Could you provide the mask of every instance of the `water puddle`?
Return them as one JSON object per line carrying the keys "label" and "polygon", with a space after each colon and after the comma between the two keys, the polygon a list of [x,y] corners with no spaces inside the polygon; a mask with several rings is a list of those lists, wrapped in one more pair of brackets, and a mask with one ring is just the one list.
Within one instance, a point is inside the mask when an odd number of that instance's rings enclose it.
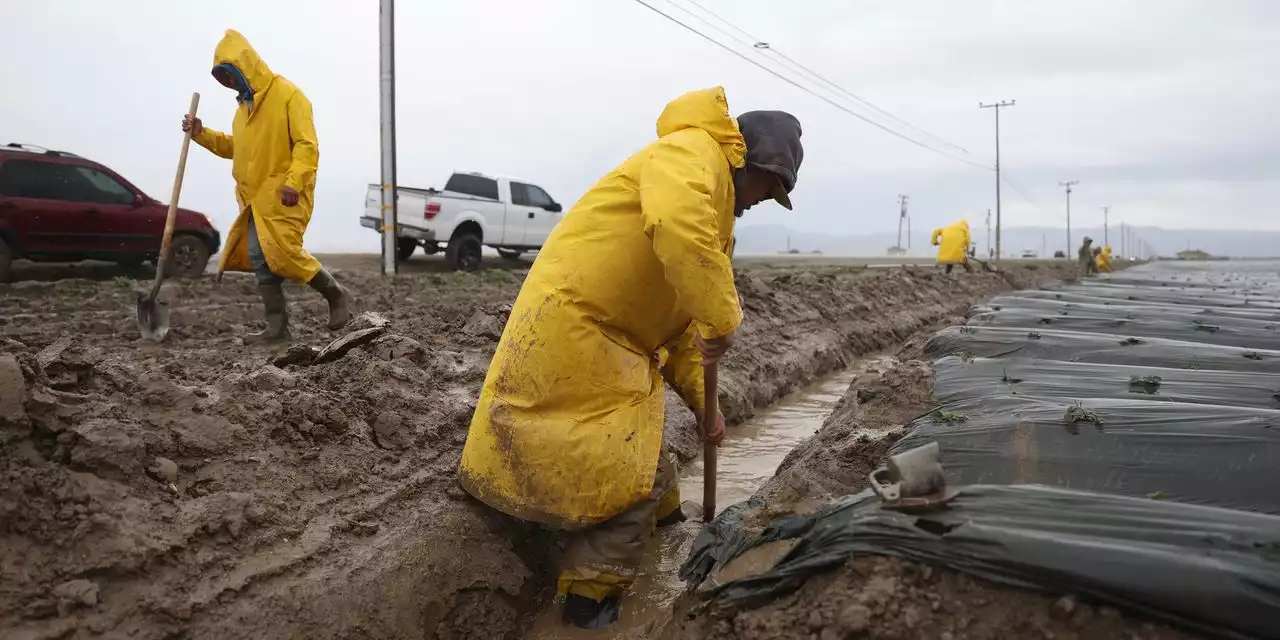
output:
{"label": "water puddle", "polygon": [[[783,398],[738,427],[731,428],[718,453],[717,503],[721,509],[749,498],[775,471],[785,456],[820,427],[861,368],[856,363],[847,369],[830,375]],[[611,629],[591,631],[565,627],[559,619],[559,606],[550,606],[541,614],[526,638],[533,640],[627,640],[647,638],[654,627],[665,622],[673,604],[686,588],[676,575],[703,523],[691,520],[679,525],[662,529],[649,544],[642,566],[645,570],[625,597],[620,622]],[[703,468],[700,458],[681,471],[680,488],[682,499],[701,502],[703,487]]]}

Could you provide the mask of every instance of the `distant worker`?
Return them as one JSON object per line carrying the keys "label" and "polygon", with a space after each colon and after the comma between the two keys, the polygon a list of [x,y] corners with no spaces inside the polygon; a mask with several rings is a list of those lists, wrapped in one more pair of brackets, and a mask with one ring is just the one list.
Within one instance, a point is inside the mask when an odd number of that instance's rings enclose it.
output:
{"label": "distant worker", "polygon": [[1097,273],[1097,267],[1095,261],[1095,257],[1092,248],[1092,239],[1086,235],[1083,240],[1082,244],[1078,252],[1079,272],[1079,277],[1085,277]]}
{"label": "distant worker", "polygon": [[191,131],[196,142],[220,157],[231,159],[240,213],[229,232],[219,266],[219,278],[224,270],[254,272],[265,310],[266,330],[246,337],[249,341],[273,341],[289,339],[288,312],[282,284],[285,279],[307,284],[327,300],[329,311],[328,329],[339,329],[351,319],[352,296],[303,247],[303,237],[312,214],[319,154],[310,101],[291,81],[273,73],[241,34],[228,29],[215,50],[212,74],[220,84],[235,91],[239,106],[233,119],[231,135],[203,127],[201,120],[184,116],[182,129]]}
{"label": "distant worker", "polygon": [[1112,254],[1112,246],[1106,245],[1098,253],[1095,261],[1098,271],[1102,273],[1113,273]]}
{"label": "distant worker", "polygon": [[[781,111],[754,111],[732,118],[722,87],[688,93],[668,104],[657,121],[657,139],[600,179],[559,222],[525,279],[491,363],[465,442],[459,473],[461,485],[474,497],[510,516],[576,532],[564,554],[556,586],[566,623],[594,629],[617,621],[620,597],[633,581],[644,545],[656,526],[682,521],[674,458],[663,452],[664,378],[701,418],[703,403],[702,365],[719,359],[730,349],[742,317],[730,261],[735,220],[748,208],[771,197],[788,210],[803,155],[800,122]],[[708,442],[719,443],[725,431],[722,414],[706,432]]]}
{"label": "distant worker", "polygon": [[946,273],[950,274],[956,264],[963,266],[966,272],[972,272],[972,268],[968,263],[966,251],[970,244],[970,229],[967,221],[963,219],[946,227],[934,230],[931,237],[931,245],[940,247],[937,259],[937,264],[946,265]]}

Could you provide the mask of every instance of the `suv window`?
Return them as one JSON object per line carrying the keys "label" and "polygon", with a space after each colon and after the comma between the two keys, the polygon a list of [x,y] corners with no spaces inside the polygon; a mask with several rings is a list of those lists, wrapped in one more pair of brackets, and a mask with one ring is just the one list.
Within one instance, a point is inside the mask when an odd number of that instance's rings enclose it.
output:
{"label": "suv window", "polygon": [[511,181],[512,199],[513,204],[541,208],[545,208],[554,203],[550,196],[538,186],[530,185]]}
{"label": "suv window", "polygon": [[499,200],[497,180],[474,175],[454,173],[446,183],[445,190],[496,200]]}
{"label": "suv window", "polygon": [[104,204],[131,204],[134,198],[133,193],[108,174],[89,167],[21,159],[13,159],[0,164],[0,195],[15,197]]}

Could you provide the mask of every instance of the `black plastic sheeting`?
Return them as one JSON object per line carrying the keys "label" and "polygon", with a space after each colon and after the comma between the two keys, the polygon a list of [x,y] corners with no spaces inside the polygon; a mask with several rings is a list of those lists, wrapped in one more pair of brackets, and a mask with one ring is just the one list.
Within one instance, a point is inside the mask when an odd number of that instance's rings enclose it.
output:
{"label": "black plastic sheeting", "polygon": [[1016,587],[1082,594],[1094,600],[1145,614],[1207,634],[1227,638],[1280,638],[1280,518],[1241,511],[1032,486],[966,486],[948,508],[916,516],[885,510],[869,491],[837,501],[810,517],[794,516],[777,522],[757,536],[750,536],[737,524],[738,508],[729,509],[699,535],[681,574],[687,581],[701,582],[715,566],[725,565],[749,549],[772,541],[798,539],[798,543],[770,571],[722,585],[712,592],[711,607],[729,609],[752,607],[799,588],[812,575],[834,568],[860,552],[890,555],[943,566]]}
{"label": "black plastic sheeting", "polygon": [[1031,359],[981,359],[965,360],[952,356],[934,362],[934,401],[943,404],[987,397],[996,392],[1027,396],[1083,399],[1100,398],[1233,406],[1266,409],[1280,409],[1280,375],[1227,371],[1175,369],[1126,365],[1111,365]]}
{"label": "black plastic sheeting", "polygon": [[[1086,491],[1141,497],[1154,496],[1183,502],[1280,514],[1280,411],[1226,406],[1147,402],[1140,400],[1091,398],[1083,400],[1002,395],[957,401],[914,421],[889,454],[936,441],[941,448],[949,487],[976,484],[1043,484]],[[1080,413],[1074,421],[1066,416],[1079,402]],[[1088,421],[1090,413],[1100,422]]]}
{"label": "black plastic sheeting", "polygon": [[1270,313],[1257,313],[1216,308],[1212,311],[1195,307],[1146,305],[1107,305],[1095,303],[1067,302],[1051,299],[1025,297],[1021,295],[997,296],[985,303],[971,307],[965,317],[971,317],[985,313],[1007,311],[1026,313],[1036,312],[1055,315],[1083,315],[1134,320],[1179,320],[1274,331],[1280,330],[1280,317],[1272,318]]}
{"label": "black plastic sheeting", "polygon": [[950,356],[991,358],[1000,357],[1036,358],[1088,363],[1117,364],[1171,368],[1280,373],[1280,351],[1243,348],[1155,338],[1142,338],[1120,334],[1096,334],[1054,330],[1044,328],[982,327],[949,327],[938,332],[927,341],[924,352],[931,358]]}
{"label": "black plastic sheeting", "polygon": [[1280,329],[1280,262],[1243,265],[1160,263],[1105,278],[1000,296],[969,310],[967,326],[946,328],[927,341],[924,354],[935,359],[934,399],[940,406],[913,421],[890,454],[937,441],[949,486],[961,490],[957,500],[920,516],[885,510],[869,492],[837,500],[815,514],[778,520],[757,537],[744,532],[739,519],[755,502],[729,507],[699,537],[680,575],[696,583],[751,548],[780,539],[798,541],[773,569],[712,588],[709,607],[751,607],[799,587],[806,579],[862,553],[889,555],[946,566],[997,582],[1056,593],[1075,593],[1215,636],[1229,638],[1280,638]]}
{"label": "black plastic sheeting", "polygon": [[1179,317],[1175,314],[1167,314],[1161,318],[1140,318],[1118,312],[1092,312],[1073,310],[1058,312],[1005,308],[1000,310],[972,314],[967,321],[968,325],[1003,327],[1046,327],[1068,331],[1111,334],[1119,332],[1128,336],[1155,337],[1213,344],[1273,350],[1280,349],[1280,331],[1276,330],[1277,325],[1260,321],[1251,321],[1263,326],[1241,326],[1218,322],[1213,318],[1202,316]]}

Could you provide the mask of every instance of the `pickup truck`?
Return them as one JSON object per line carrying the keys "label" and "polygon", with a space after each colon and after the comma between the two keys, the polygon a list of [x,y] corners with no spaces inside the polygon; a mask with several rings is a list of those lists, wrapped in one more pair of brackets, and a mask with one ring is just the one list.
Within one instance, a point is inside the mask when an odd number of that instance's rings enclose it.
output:
{"label": "pickup truck", "polygon": [[[540,249],[561,217],[562,207],[541,188],[528,182],[473,173],[454,172],[442,190],[397,187],[397,260],[407,260],[419,245],[429,255],[444,249],[447,263],[456,270],[472,271],[480,267],[482,246],[492,246],[505,259],[516,259],[525,252]],[[381,232],[381,190],[378,184],[370,184],[367,191],[365,211],[361,218],[361,225]]]}

